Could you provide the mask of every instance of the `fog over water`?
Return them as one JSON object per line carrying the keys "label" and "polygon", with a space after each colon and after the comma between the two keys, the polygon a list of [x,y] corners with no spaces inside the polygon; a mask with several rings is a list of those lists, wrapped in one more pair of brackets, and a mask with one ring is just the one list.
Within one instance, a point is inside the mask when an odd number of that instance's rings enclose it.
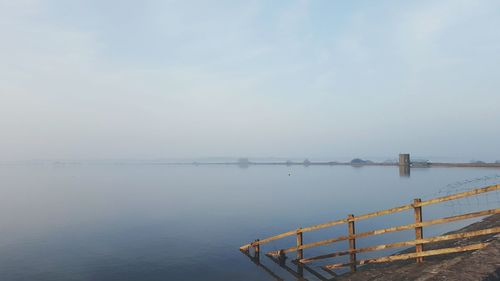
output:
{"label": "fog over water", "polygon": [[352,3],[333,1],[216,1],[110,1],[0,0],[0,78],[0,153],[2,160],[131,158],[239,156],[254,157],[322,157],[337,158],[370,157],[391,157],[399,152],[408,152],[428,158],[498,160],[500,136],[498,124],[500,43],[500,3],[496,1],[382,1],[374,5],[368,1]]}

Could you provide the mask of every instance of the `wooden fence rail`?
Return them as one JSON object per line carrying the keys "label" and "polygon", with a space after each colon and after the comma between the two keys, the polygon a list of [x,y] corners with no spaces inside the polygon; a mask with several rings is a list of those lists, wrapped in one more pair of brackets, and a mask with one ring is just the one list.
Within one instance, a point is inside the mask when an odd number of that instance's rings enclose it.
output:
{"label": "wooden fence rail", "polygon": [[[430,256],[446,254],[462,252],[466,251],[482,249],[488,245],[488,243],[480,243],[476,244],[471,245],[440,249],[421,252],[416,253],[412,253],[382,257],[357,261],[361,265],[371,263],[381,263],[414,258],[422,258],[428,256]],[[335,264],[323,266],[324,268],[331,269],[349,266],[353,263],[341,263],[339,264]]]}
{"label": "wooden fence rail", "polygon": [[[500,185],[489,186],[455,194],[423,201],[417,198],[410,204],[357,216],[350,214],[347,218],[289,231],[241,246],[240,250],[246,253],[253,247],[257,259],[261,249],[261,245],[290,236],[296,235],[296,245],[290,248],[268,251],[266,255],[275,257],[278,259],[283,258],[286,253],[296,252],[297,257],[295,263],[304,264],[328,258],[349,255],[349,262],[323,266],[322,268],[327,271],[341,267],[349,267],[354,272],[357,266],[369,263],[377,263],[408,259],[415,259],[419,263],[423,262],[423,257],[474,250],[483,248],[488,244],[484,243],[458,247],[424,251],[424,245],[428,243],[500,233],[500,227],[496,227],[482,230],[424,238],[422,229],[427,226],[480,217],[500,213],[500,208],[486,210],[442,218],[424,221],[422,217],[422,207],[430,205],[477,195],[484,193],[500,190]],[[413,209],[414,224],[404,225],[356,233],[355,222],[361,220],[395,213]],[[412,229],[415,229],[415,240],[385,244],[362,248],[356,248],[356,239],[370,236]],[[334,226],[347,223],[347,235],[304,244],[303,239],[303,233]],[[415,253],[396,255],[363,260],[357,260],[356,253],[368,252],[404,246],[415,246]],[[349,250],[336,252],[312,257],[304,258],[304,249],[312,248],[333,243],[341,241],[349,241]]]}

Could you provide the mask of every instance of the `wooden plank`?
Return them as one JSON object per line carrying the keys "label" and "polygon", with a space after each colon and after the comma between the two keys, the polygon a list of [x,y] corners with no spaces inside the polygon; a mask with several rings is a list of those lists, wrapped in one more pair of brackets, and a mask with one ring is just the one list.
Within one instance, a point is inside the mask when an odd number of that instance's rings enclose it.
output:
{"label": "wooden plank", "polygon": [[[301,249],[305,249],[315,247],[322,245],[330,244],[335,242],[348,240],[350,236],[338,236],[340,237],[320,241],[306,244],[304,244],[299,248]],[[287,253],[292,252],[297,250],[297,247],[292,247],[290,248],[272,251],[269,251],[268,254],[275,255],[276,255],[281,251],[283,251],[283,253]]]}
{"label": "wooden plank", "polygon": [[464,192],[446,196],[428,200],[427,201],[423,201],[417,204],[414,204],[414,206],[418,207],[445,202],[447,201],[454,200],[466,197],[474,196],[480,194],[489,192],[497,190],[500,190],[500,184],[496,184],[498,185],[493,185],[482,188],[476,189],[469,191]]}
{"label": "wooden plank", "polygon": [[[415,223],[421,223],[422,221],[422,207],[420,206],[416,206],[421,202],[421,198],[416,198],[418,199],[414,199],[414,206],[415,204],[414,211],[414,217]],[[415,236],[416,240],[424,238],[423,237],[423,227],[415,227]],[[419,253],[423,251],[423,244],[416,244],[415,247],[415,253]],[[415,259],[417,263],[422,263],[423,261],[423,257],[419,257]]]}
{"label": "wooden plank", "polygon": [[358,216],[354,218],[355,221],[362,220],[370,218],[375,217],[386,215],[403,211],[413,208],[413,206],[412,204],[408,204],[406,205],[405,205],[393,208],[375,212],[370,213],[363,215]]}
{"label": "wooden plank", "polygon": [[497,209],[493,209],[482,211],[476,212],[459,215],[438,219],[431,220],[407,225],[393,227],[360,233],[355,235],[355,238],[367,237],[368,236],[377,235],[394,232],[400,231],[407,230],[417,227],[422,227],[432,225],[445,223],[467,219],[478,217],[485,216],[493,214],[500,213],[500,208],[495,208]]}
{"label": "wooden plank", "polygon": [[[300,262],[305,264],[308,263],[319,260],[329,258],[347,255],[351,254],[350,253],[350,251],[341,251],[337,252],[321,255],[311,257],[300,260]],[[363,248],[358,248],[360,249],[356,249],[356,253],[361,252],[362,249],[365,249]]]}
{"label": "wooden plank", "polygon": [[331,270],[339,268],[347,267],[350,266],[350,263],[336,263],[338,264],[325,265],[327,266],[322,266],[320,267],[324,270],[328,270],[327,269]]}
{"label": "wooden plank", "polygon": [[301,232],[308,232],[324,228],[331,227],[333,226],[347,223],[347,221],[346,219],[343,219],[339,220],[331,221],[329,222],[312,226],[308,227],[302,228]]}
{"label": "wooden plank", "polygon": [[[374,217],[390,214],[399,212],[411,209],[414,206],[411,204],[401,206],[392,208],[380,211],[370,213],[358,216],[354,218],[354,221],[362,220]],[[338,220],[329,222],[322,224],[320,224],[313,226],[302,228],[302,232],[307,232],[316,230],[341,224],[344,224],[348,222],[346,218],[342,220]]]}
{"label": "wooden plank", "polygon": [[[425,244],[443,241],[468,238],[485,235],[492,234],[500,233],[500,227],[495,227],[487,229],[453,234],[430,237],[416,240],[399,242],[379,245],[362,248],[359,248],[355,250],[356,253],[376,251],[385,249],[417,245],[418,244]],[[340,252],[329,253],[331,254],[320,255],[300,260],[300,262],[306,264],[318,260],[335,257],[348,255],[351,253],[348,251],[338,251]]]}
{"label": "wooden plank", "polygon": [[493,185],[482,188],[446,196],[419,202],[418,204],[410,204],[397,207],[381,211],[369,213],[370,214],[361,215],[356,217],[355,220],[362,220],[374,217],[390,214],[403,211],[408,210],[415,207],[420,207],[428,205],[435,204],[448,201],[476,195],[493,191],[500,190],[500,184],[496,184],[498,185]]}
{"label": "wooden plank", "polygon": [[[445,223],[467,219],[490,215],[500,213],[500,208],[487,210],[460,215],[454,216],[417,223],[375,230],[357,234],[352,238],[358,238],[394,232],[413,229],[416,227],[422,227],[432,225]],[[335,238],[323,240],[315,242],[304,244],[300,247],[293,247],[281,250],[285,253],[296,251],[299,249],[305,249],[329,244],[341,241],[349,240],[352,237],[348,236],[340,236]],[[272,251],[268,254],[275,254],[279,251]]]}
{"label": "wooden plank", "polygon": [[296,234],[296,230],[292,230],[275,236],[270,237],[251,243],[244,245],[240,247],[240,250],[244,250],[254,246],[256,245],[260,245],[268,243],[272,241],[280,239],[286,237],[291,236]]}
{"label": "wooden plank", "polygon": [[239,248],[241,252],[242,251],[248,251],[248,250],[251,246],[251,244],[246,244],[244,245]]}
{"label": "wooden plank", "polygon": [[294,235],[296,232],[297,231],[294,230],[290,231],[274,236],[264,239],[260,240],[259,243],[260,245],[271,242],[272,241],[280,239],[286,237]]}
{"label": "wooden plank", "polygon": [[[407,205],[376,212],[371,213],[359,216],[354,218],[355,221],[368,218],[385,215],[410,209],[413,207],[420,207],[424,206],[462,198],[476,195],[497,190],[500,190],[500,184],[490,186],[460,193],[442,197]],[[239,250],[248,250],[249,248],[258,244],[260,245],[289,236],[296,234],[296,230],[292,230],[281,234],[264,239],[260,240],[259,242],[255,242],[241,246]],[[347,223],[347,219],[342,219],[344,220],[339,220],[304,228],[301,229],[301,232],[307,232],[340,224]]]}
{"label": "wooden plank", "polygon": [[[497,190],[500,190],[500,184],[490,186],[460,193],[442,197],[437,198],[421,202],[416,205],[414,204],[410,204],[397,207],[385,210],[370,213],[363,215],[358,216],[353,219],[356,221],[394,213],[399,212],[410,209],[414,207],[420,207],[424,206],[429,205],[476,195]],[[341,224],[347,223],[347,219],[342,219],[325,223],[303,228],[302,227],[301,232],[308,232]],[[262,245],[270,242],[276,240],[286,237],[291,236],[296,234],[296,230],[293,230],[260,240],[258,244]],[[251,247],[255,246],[255,242],[240,246],[240,250],[246,250]]]}
{"label": "wooden plank", "polygon": [[336,277],[339,275],[337,274],[332,270],[322,267],[321,268],[321,269],[333,276]]}
{"label": "wooden plank", "polygon": [[[400,260],[405,260],[420,257],[424,257],[438,255],[456,253],[462,252],[482,249],[486,247],[489,243],[477,243],[479,244],[474,244],[466,246],[462,246],[456,247],[439,249],[435,250],[424,251],[419,253],[412,253],[382,257],[370,259],[360,260],[359,263],[361,265],[371,263],[382,263],[395,261]],[[350,266],[350,263],[341,263],[337,264],[333,264],[324,266],[326,268],[331,269],[343,267]]]}

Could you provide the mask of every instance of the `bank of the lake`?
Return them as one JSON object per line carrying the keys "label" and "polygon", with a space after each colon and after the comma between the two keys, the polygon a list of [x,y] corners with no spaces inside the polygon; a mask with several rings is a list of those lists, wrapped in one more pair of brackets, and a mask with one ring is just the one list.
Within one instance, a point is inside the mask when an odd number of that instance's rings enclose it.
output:
{"label": "bank of the lake", "polygon": [[[444,241],[425,245],[425,250],[463,246],[475,243],[485,242],[490,243],[486,248],[472,252],[464,252],[456,254],[443,255],[431,257],[426,257],[424,263],[419,264],[412,261],[398,262],[394,262],[390,264],[367,265],[359,268],[358,272],[352,274],[348,273],[337,279],[341,281],[411,281],[415,280],[424,281],[452,280],[469,281],[495,281],[500,280],[500,236],[492,234],[483,236],[462,239],[450,241]],[[446,234],[452,234],[472,231],[496,227],[500,227],[500,213],[486,218],[481,221],[472,224],[458,230]],[[413,252],[414,248],[400,252],[402,253]]]}

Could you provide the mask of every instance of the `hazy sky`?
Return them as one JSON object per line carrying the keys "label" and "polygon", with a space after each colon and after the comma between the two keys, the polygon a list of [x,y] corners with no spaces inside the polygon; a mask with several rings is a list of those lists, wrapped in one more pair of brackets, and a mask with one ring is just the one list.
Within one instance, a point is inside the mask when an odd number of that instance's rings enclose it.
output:
{"label": "hazy sky", "polygon": [[286,156],[313,157],[395,156],[400,152],[410,152],[415,155],[491,160],[500,159],[500,1],[233,1],[175,1],[87,0],[75,1],[0,0],[0,155],[3,160],[40,159],[140,158],[218,156]]}

